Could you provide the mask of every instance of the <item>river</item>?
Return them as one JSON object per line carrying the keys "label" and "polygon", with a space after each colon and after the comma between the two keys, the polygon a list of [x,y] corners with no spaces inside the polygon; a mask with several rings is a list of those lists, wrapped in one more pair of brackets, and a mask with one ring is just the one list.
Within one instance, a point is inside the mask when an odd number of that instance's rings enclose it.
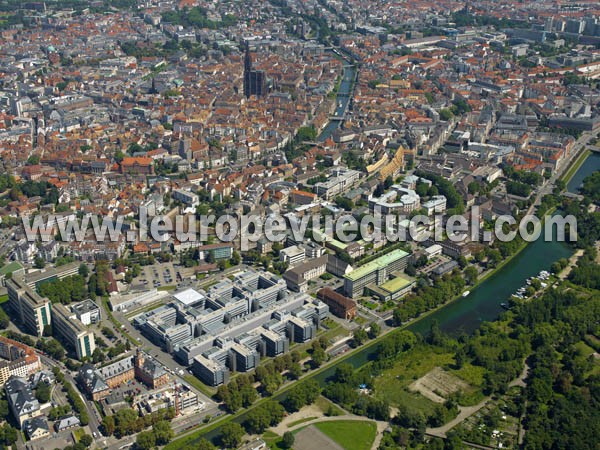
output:
{"label": "river", "polygon": [[[347,110],[348,103],[350,102],[353,83],[356,75],[356,68],[353,66],[345,66],[342,79],[337,93],[336,102],[336,108],[334,112],[334,117],[343,117],[343,116]],[[318,137],[318,141],[322,142],[329,138],[334,131],[341,125],[342,121],[338,120],[330,120]]]}
{"label": "river", "polygon": [[578,170],[569,181],[567,185],[567,190],[572,193],[577,193],[583,181],[586,177],[590,175],[594,172],[600,170],[600,153],[596,153],[594,152],[589,155],[581,166]]}

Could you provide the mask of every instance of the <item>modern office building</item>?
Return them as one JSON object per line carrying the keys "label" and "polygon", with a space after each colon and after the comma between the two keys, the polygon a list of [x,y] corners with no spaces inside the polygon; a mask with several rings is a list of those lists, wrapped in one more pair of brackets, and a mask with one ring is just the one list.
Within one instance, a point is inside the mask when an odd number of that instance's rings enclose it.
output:
{"label": "modern office building", "polygon": [[101,319],[101,314],[100,307],[94,302],[90,298],[79,303],[70,305],[71,309],[81,323],[85,325],[89,325],[99,323]]}
{"label": "modern office building", "polygon": [[293,267],[305,261],[305,250],[302,246],[298,245],[294,245],[283,249],[280,251],[279,256],[281,261],[288,264],[289,267]]}
{"label": "modern office building", "polygon": [[95,349],[95,338],[93,332],[88,330],[67,307],[61,304],[55,304],[52,309],[53,317],[53,334],[69,349],[73,350],[76,354],[78,359],[81,360],[87,357],[91,357]]}
{"label": "modern office building", "polygon": [[291,341],[299,343],[303,343],[308,341],[316,337],[317,328],[316,325],[309,321],[297,316],[292,316],[289,320],[287,325],[288,335]]}
{"label": "modern office building", "polygon": [[14,313],[12,317],[22,324],[27,331],[39,337],[43,336],[44,327],[51,324],[51,305],[49,300],[42,297],[29,286],[23,278],[13,278],[6,281],[9,299],[9,304]]}
{"label": "modern office building", "polygon": [[263,310],[285,300],[286,288],[285,281],[268,273],[248,270],[235,276],[232,280],[226,279],[210,287],[206,292],[186,291],[173,295],[173,301],[166,305],[135,317],[133,323],[153,342],[169,352],[173,352],[191,340],[207,334],[215,335],[228,325],[241,319],[253,312]]}
{"label": "modern office building", "polygon": [[415,285],[415,280],[407,276],[397,273],[393,278],[380,285],[370,284],[367,288],[371,294],[377,297],[381,302],[385,302],[393,300],[397,300],[409,293]]}
{"label": "modern office building", "polygon": [[228,383],[229,377],[229,370],[224,363],[206,357],[202,355],[198,355],[194,359],[192,370],[195,375],[203,382],[209,386],[217,386]]}
{"label": "modern office building", "polygon": [[400,185],[392,185],[389,192],[388,192],[379,197],[369,197],[369,208],[373,211],[378,211],[382,214],[403,213],[409,213],[420,208],[420,197],[414,190],[403,187]]}
{"label": "modern office building", "polygon": [[45,282],[64,278],[78,274],[81,263],[79,262],[73,262],[58,267],[41,270],[27,275],[25,279],[28,286],[33,289],[37,289],[40,284]]}
{"label": "modern office building", "polygon": [[285,353],[289,350],[289,342],[285,335],[279,334],[271,330],[264,329],[260,331],[260,334],[265,346],[265,354],[270,357],[278,356],[279,355]]}
{"label": "modern office building", "polygon": [[230,259],[233,254],[233,248],[232,244],[226,243],[216,243],[212,244],[209,244],[198,247],[199,255],[201,259],[206,260],[210,257],[215,261],[222,260]]}
{"label": "modern office building", "polygon": [[370,284],[380,285],[386,282],[389,278],[391,273],[404,270],[407,264],[409,255],[407,252],[397,249],[370,262],[352,271],[344,277],[344,294],[351,298],[355,298],[362,295],[366,287]]}

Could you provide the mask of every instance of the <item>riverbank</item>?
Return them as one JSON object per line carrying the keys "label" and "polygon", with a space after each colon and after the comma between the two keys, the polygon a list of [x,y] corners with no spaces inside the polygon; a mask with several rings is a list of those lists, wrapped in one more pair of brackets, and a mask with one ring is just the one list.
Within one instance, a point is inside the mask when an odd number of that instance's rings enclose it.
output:
{"label": "riverbank", "polygon": [[575,160],[564,174],[560,178],[562,182],[563,180],[567,185],[569,182],[581,167],[583,164],[592,153],[590,150],[585,149],[579,157]]}

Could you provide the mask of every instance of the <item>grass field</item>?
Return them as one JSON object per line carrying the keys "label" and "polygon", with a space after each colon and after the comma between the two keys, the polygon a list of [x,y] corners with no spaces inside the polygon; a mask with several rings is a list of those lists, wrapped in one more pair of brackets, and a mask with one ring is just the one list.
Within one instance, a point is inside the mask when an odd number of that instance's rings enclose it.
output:
{"label": "grass field", "polygon": [[435,407],[435,403],[417,392],[412,392],[407,389],[414,381],[422,377],[437,367],[446,367],[446,371],[450,374],[458,377],[470,385],[469,389],[464,394],[466,405],[477,401],[481,396],[478,388],[483,384],[484,369],[468,364],[458,370],[447,369],[454,363],[453,354],[425,347],[417,346],[399,357],[393,368],[384,371],[375,381],[375,396],[388,401],[392,407],[402,405],[414,412],[420,412],[426,415],[431,414]]}
{"label": "grass field", "polygon": [[183,378],[188,383],[206,395],[210,398],[216,393],[216,389],[210,387],[206,385],[193,375],[189,374],[185,374]]}
{"label": "grass field", "polygon": [[325,414],[331,416],[338,416],[346,414],[342,409],[326,398],[320,395],[315,402],[315,406],[316,406]]}
{"label": "grass field", "polygon": [[469,363],[465,363],[460,369],[450,370],[450,372],[462,379],[468,383],[473,386],[480,387],[482,386],[484,379],[485,369],[479,366],[475,366]]}
{"label": "grass field", "polygon": [[376,435],[376,423],[368,421],[334,421],[330,422],[324,422],[315,424],[314,426],[345,449],[346,450],[370,450]]}
{"label": "grass field", "polygon": [[375,395],[380,398],[388,401],[391,406],[398,406],[402,404],[406,405],[410,409],[420,411],[424,413],[429,413],[433,411],[435,404],[430,400],[417,393],[409,392],[407,389],[412,382],[423,376],[436,367],[442,367],[453,363],[453,356],[449,353],[436,353],[433,350],[418,346],[400,356],[393,367],[383,372],[375,381]]}
{"label": "grass field", "polygon": [[0,304],[2,304],[8,301],[8,295],[6,294],[7,295],[0,296]]}

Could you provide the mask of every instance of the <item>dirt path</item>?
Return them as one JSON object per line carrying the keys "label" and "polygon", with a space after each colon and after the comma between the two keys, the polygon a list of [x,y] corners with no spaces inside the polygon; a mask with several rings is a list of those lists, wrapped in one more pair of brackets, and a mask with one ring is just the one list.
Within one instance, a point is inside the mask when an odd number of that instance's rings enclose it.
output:
{"label": "dirt path", "polygon": [[467,407],[459,407],[459,413],[456,418],[455,418],[441,427],[431,428],[427,428],[426,431],[427,435],[436,436],[441,438],[445,438],[448,431],[469,417],[477,412],[484,407],[487,402],[492,398],[490,397],[485,397],[481,402],[476,405]]}
{"label": "dirt path", "polygon": [[[271,430],[281,436],[286,432],[315,421],[320,420],[325,417],[320,408],[313,404],[313,405],[303,407],[298,411],[287,416],[275,427],[272,427]],[[288,425],[297,421],[312,418],[313,420],[299,424],[290,428]]]}
{"label": "dirt path", "polygon": [[[459,406],[459,413],[456,418],[455,418],[441,427],[431,428],[426,429],[426,433],[429,435],[445,438],[448,431],[472,415],[476,413],[485,406],[485,405],[491,398],[489,395],[476,405],[467,407]],[[529,367],[525,361],[524,369],[521,374],[514,380],[509,383],[509,387],[517,386],[524,387],[526,386],[525,381],[529,371]]]}
{"label": "dirt path", "polygon": [[559,275],[558,274],[559,279],[563,280],[567,278],[574,267],[577,263],[578,259],[584,254],[584,250],[582,249],[578,249],[569,259],[568,264],[566,268],[561,271]]}

